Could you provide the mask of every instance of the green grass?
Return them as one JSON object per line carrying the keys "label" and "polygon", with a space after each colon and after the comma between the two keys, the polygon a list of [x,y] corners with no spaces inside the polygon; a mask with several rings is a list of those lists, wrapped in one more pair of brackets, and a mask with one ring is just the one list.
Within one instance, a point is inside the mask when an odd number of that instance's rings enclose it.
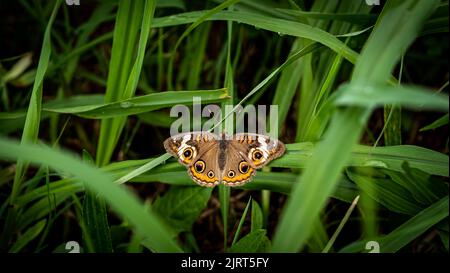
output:
{"label": "green grass", "polygon": [[[380,6],[370,6],[361,1],[235,1],[159,1],[151,0],[82,2],[84,14],[76,6],[69,7],[62,1],[11,2],[0,13],[2,17],[11,10],[20,10],[36,35],[28,37],[18,19],[10,18],[18,33],[1,33],[11,38],[0,46],[0,252],[64,252],[64,243],[77,239],[83,252],[225,252],[238,253],[261,252],[366,252],[367,241],[378,241],[381,252],[419,252],[448,253],[448,64],[443,62],[448,48],[448,1],[390,0]],[[234,118],[225,109],[225,105],[278,105],[278,132],[287,149],[285,155],[259,170],[252,182],[237,188],[221,186],[211,189],[197,186],[190,178],[185,169],[165,152],[162,144],[175,117],[169,117],[169,108],[179,104],[191,106],[195,97],[200,97],[203,105],[214,104],[222,107],[222,128],[232,134]]]}

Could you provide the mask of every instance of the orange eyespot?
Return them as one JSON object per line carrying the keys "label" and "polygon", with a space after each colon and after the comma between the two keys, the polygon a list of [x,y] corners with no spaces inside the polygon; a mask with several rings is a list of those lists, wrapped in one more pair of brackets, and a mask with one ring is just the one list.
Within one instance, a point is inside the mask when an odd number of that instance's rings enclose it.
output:
{"label": "orange eyespot", "polygon": [[205,165],[204,161],[200,160],[198,160],[194,165],[195,169],[198,173],[202,173],[205,169]]}
{"label": "orange eyespot", "polygon": [[244,174],[248,172],[249,168],[249,166],[247,162],[243,161],[239,163],[239,171]]}
{"label": "orange eyespot", "polygon": [[192,158],[193,156],[193,152],[192,148],[188,148],[190,147],[186,148],[183,152],[183,155],[184,159],[188,160]]}

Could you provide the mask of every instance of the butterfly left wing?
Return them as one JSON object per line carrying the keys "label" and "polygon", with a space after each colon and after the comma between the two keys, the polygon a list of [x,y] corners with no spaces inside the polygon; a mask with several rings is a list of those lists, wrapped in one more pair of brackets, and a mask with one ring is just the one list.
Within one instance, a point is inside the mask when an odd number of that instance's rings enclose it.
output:
{"label": "butterfly left wing", "polygon": [[250,181],[256,173],[256,169],[260,169],[271,161],[281,156],[285,150],[284,144],[279,140],[263,135],[246,133],[248,134],[236,134],[229,142],[227,149],[227,158],[225,166],[222,173],[222,181],[225,185],[232,186],[237,186],[242,185]]}
{"label": "butterfly left wing", "polygon": [[252,166],[248,159],[243,152],[245,149],[245,147],[236,143],[234,143],[231,140],[228,145],[227,150],[226,160],[223,168],[221,177],[224,184],[228,186],[239,186],[251,181],[251,180],[256,173],[254,166]]}
{"label": "butterfly left wing", "polygon": [[218,152],[217,136],[207,132],[187,132],[189,133],[184,133],[173,136],[164,141],[164,146],[167,152],[177,158],[180,163],[187,167],[189,176],[198,184],[204,186],[212,187],[216,185],[220,182],[220,173],[218,170],[217,156]]}
{"label": "butterfly left wing", "polygon": [[259,134],[242,133],[234,135],[233,140],[231,144],[238,149],[243,156],[255,169],[259,169],[266,165],[273,160],[283,155],[285,151],[285,146],[282,142],[275,138],[272,138],[268,136]]}

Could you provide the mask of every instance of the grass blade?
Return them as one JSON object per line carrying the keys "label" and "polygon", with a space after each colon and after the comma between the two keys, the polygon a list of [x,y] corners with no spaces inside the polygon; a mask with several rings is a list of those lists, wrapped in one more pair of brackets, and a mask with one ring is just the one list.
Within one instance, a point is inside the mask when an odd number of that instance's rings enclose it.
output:
{"label": "grass blade", "polygon": [[263,228],[263,214],[258,202],[253,199],[252,198],[252,203],[251,222],[251,232],[258,230]]}
{"label": "grass blade", "polygon": [[446,114],[432,123],[420,129],[420,132],[431,130],[438,128],[447,124],[448,124],[449,120],[449,115],[448,113]]}
{"label": "grass blade", "polygon": [[341,86],[337,92],[341,95],[337,97],[335,102],[337,106],[351,106],[371,108],[378,106],[382,106],[386,104],[394,104],[403,106],[405,108],[410,108],[418,110],[448,111],[449,107],[448,102],[448,95],[433,93],[424,89],[416,87],[398,86],[393,87],[382,85],[371,85],[367,83],[363,85],[355,84],[345,85]]}
{"label": "grass blade", "polygon": [[0,158],[4,159],[15,160],[20,154],[26,160],[38,164],[43,164],[55,169],[74,175],[74,177],[85,182],[90,189],[101,195],[118,214],[125,218],[136,228],[137,232],[145,237],[144,245],[156,252],[181,252],[180,248],[167,231],[158,216],[150,212],[147,212],[141,203],[127,190],[123,187],[114,184],[112,178],[108,175],[92,166],[86,164],[77,159],[72,156],[60,151],[55,151],[49,148],[31,144],[24,144],[20,145],[15,141],[8,140],[4,138],[0,138]]}
{"label": "grass blade", "polygon": [[[51,28],[54,21],[61,2],[62,1],[58,0],[55,4],[54,8],[46,28],[44,35],[41,52],[34,82],[30,101],[26,116],[21,142],[26,143],[30,142],[35,143],[38,137],[40,121],[42,97],[43,83],[44,77],[50,60],[51,50]],[[22,178],[27,168],[27,163],[19,158],[16,169],[12,191],[10,198],[10,204],[14,204]]]}
{"label": "grass blade", "polygon": [[9,251],[11,253],[17,253],[21,250],[29,243],[34,239],[43,231],[45,226],[46,226],[46,221],[45,219],[40,221],[33,226],[28,229],[14,244]]}
{"label": "grass blade", "polygon": [[189,35],[195,28],[214,14],[232,5],[241,0],[227,0],[222,3],[214,8],[208,11],[206,11],[201,15],[193,20],[191,25],[185,30],[177,41],[174,47],[170,56],[169,64],[168,69],[167,85],[169,89],[174,90],[172,83],[173,67],[174,60],[175,54],[183,39]]}
{"label": "grass blade", "polygon": [[[155,0],[140,1],[120,1],[116,19],[111,58],[106,91],[105,98],[106,103],[114,102],[130,98],[135,92],[141,69],[151,23],[155,7]],[[108,163],[115,147],[125,122],[125,117],[117,117],[102,121],[101,126],[96,159],[97,165],[102,166]],[[139,39],[136,59],[133,65],[133,61],[135,50],[135,46],[138,34],[141,27],[141,34]]]}
{"label": "grass blade", "polygon": [[[399,251],[409,243],[448,216],[449,212],[448,208],[449,204],[449,197],[447,196],[432,205],[422,211],[407,221],[387,235],[370,239],[377,241],[380,245],[380,252],[385,253],[393,253]],[[338,252],[362,252],[367,241],[359,241],[343,248]]]}
{"label": "grass blade", "polygon": [[[170,91],[155,93],[147,95],[135,97],[110,103],[99,103],[98,100],[102,97],[97,95],[91,96],[80,96],[67,99],[59,100],[45,104],[44,110],[51,112],[76,114],[86,118],[104,119],[114,117],[123,117],[129,115],[144,113],[179,104],[189,105],[193,103],[192,98],[194,96],[200,97],[203,103],[208,103],[221,101],[227,99],[228,95],[225,89],[217,89],[215,90],[183,91]],[[88,104],[84,102],[91,100]]]}
{"label": "grass blade", "polygon": [[[111,238],[110,228],[108,223],[106,205],[105,201],[94,192],[93,192],[87,188],[85,195],[83,206],[83,224],[85,225],[85,229],[83,230],[84,240],[90,242],[85,246],[89,246],[85,249],[86,252],[103,253],[109,253],[113,252]],[[83,151],[83,161],[93,165],[94,161],[87,151]],[[92,246],[92,249],[88,248]]]}
{"label": "grass blade", "polygon": [[342,219],[338,227],[323,250],[322,253],[328,253],[344,226],[345,224],[348,220],[350,216],[358,202],[359,198],[359,194],[353,201],[351,204],[351,205]]}
{"label": "grass blade", "polygon": [[246,217],[252,199],[250,198],[246,206],[239,222],[238,225],[236,232],[233,239],[232,246],[236,243],[239,237],[241,230],[242,227]]}
{"label": "grass blade", "polygon": [[[272,252],[296,252],[300,250],[311,233],[312,224],[324,205],[329,195],[334,189],[341,174],[341,170],[350,157],[353,145],[358,141],[364,125],[369,117],[370,109],[355,107],[351,107],[344,109],[339,109],[335,112],[329,128],[326,133],[324,142],[319,144],[310,160],[302,177],[304,183],[298,183],[295,188],[284,209],[274,237]],[[357,62],[352,77],[352,83],[371,84],[380,84],[389,80],[392,69],[404,50],[418,34],[418,28],[437,5],[439,1],[433,1],[421,2],[415,6],[410,0],[389,11],[390,16],[383,16],[377,24]]]}

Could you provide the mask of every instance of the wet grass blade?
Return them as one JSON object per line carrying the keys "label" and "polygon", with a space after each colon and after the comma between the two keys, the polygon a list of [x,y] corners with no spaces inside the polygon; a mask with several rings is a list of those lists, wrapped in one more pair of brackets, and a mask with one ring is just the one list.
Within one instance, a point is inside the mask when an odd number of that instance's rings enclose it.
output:
{"label": "wet grass blade", "polygon": [[[409,145],[403,145],[383,147],[376,147],[361,145],[354,145],[351,149],[350,159],[345,164],[345,166],[364,167],[381,167],[402,172],[402,163],[407,160],[411,167],[419,169],[430,174],[445,176],[449,176],[449,167],[448,169],[449,158],[447,155],[432,150],[417,146]],[[271,162],[270,166],[288,168],[305,168],[311,159],[315,147],[321,143],[315,144],[308,142],[300,143],[287,144],[287,153],[282,157]]]}
{"label": "wet grass blade", "polygon": [[[204,20],[220,20],[237,22],[251,25],[259,29],[263,29],[284,35],[289,35],[309,39],[320,43],[328,47],[337,53],[341,52],[343,57],[352,63],[355,63],[358,56],[358,54],[333,35],[320,29],[304,24],[293,21],[266,16],[250,12],[234,11],[219,11]],[[184,13],[168,17],[155,18],[154,27],[163,27],[190,23],[195,21],[206,14],[206,11]]]}
{"label": "wet grass blade", "polygon": [[377,15],[375,14],[370,14],[348,13],[337,13],[315,12],[309,12],[293,10],[285,9],[276,9],[279,11],[286,14],[294,16],[298,18],[302,18],[338,21],[342,21],[349,22],[354,24],[358,24],[375,23]]}
{"label": "wet grass blade", "polygon": [[[225,88],[215,90],[183,91],[172,91],[160,92],[142,96],[135,96],[135,97],[110,103],[97,103],[101,97],[97,95],[89,96],[79,96],[52,102],[45,104],[44,109],[45,111],[61,113],[76,114],[86,118],[100,118],[121,117],[129,115],[144,113],[181,104],[189,105],[193,103],[192,97],[195,96],[202,98],[202,103],[207,103],[218,102],[227,99],[228,95]],[[86,104],[90,99],[91,103]]]}

